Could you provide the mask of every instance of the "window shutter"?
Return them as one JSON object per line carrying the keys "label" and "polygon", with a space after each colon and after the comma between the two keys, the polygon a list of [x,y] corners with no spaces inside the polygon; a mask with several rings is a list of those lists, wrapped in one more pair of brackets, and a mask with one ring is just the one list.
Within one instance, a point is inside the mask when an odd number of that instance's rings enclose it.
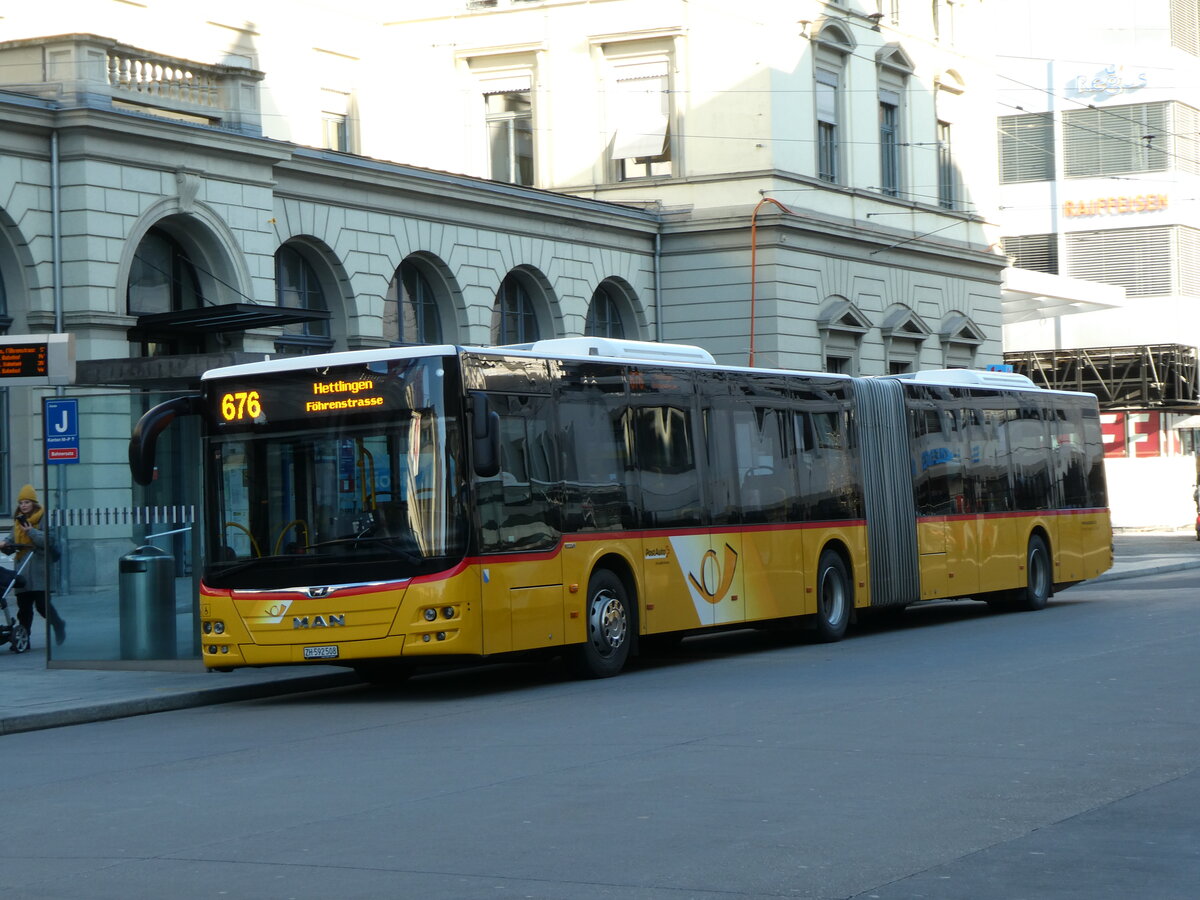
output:
{"label": "window shutter", "polygon": [[1167,103],[1152,103],[1066,111],[1063,116],[1064,169],[1066,177],[1085,177],[1138,172],[1163,171],[1168,167],[1171,142],[1167,122]]}
{"label": "window shutter", "polygon": [[1070,233],[1065,237],[1070,276],[1125,287],[1128,296],[1161,296],[1173,293],[1174,287],[1172,273],[1174,254],[1172,244],[1172,226]]}
{"label": "window shutter", "polygon": [[1005,254],[1011,259],[1014,266],[1021,268],[1053,274],[1058,274],[1059,270],[1058,261],[1057,234],[1038,234],[1006,237],[1002,238],[1002,247]]}
{"label": "window shutter", "polygon": [[1053,120],[1050,114],[1040,115],[1017,115],[1000,117],[998,121],[999,146],[1002,183],[1009,183],[1053,180],[1055,163],[1053,133]]}
{"label": "window shutter", "polygon": [[1178,234],[1179,293],[1190,297],[1200,297],[1200,229],[1187,226],[1179,226]]}
{"label": "window shutter", "polygon": [[668,68],[666,59],[619,66],[614,69],[615,82],[613,119],[615,123],[612,155],[615,160],[657,157],[664,153],[668,136],[669,119]]}
{"label": "window shutter", "polygon": [[1193,55],[1200,55],[1200,4],[1193,0],[1170,0],[1170,36],[1172,46],[1179,48]]}
{"label": "window shutter", "polygon": [[1191,174],[1200,175],[1200,111],[1182,103],[1175,102],[1170,104],[1170,131],[1174,136],[1173,157],[1172,162],[1174,169]]}
{"label": "window shutter", "polygon": [[529,92],[531,88],[531,76],[527,73],[510,73],[481,78],[479,83],[482,91],[485,95]]}

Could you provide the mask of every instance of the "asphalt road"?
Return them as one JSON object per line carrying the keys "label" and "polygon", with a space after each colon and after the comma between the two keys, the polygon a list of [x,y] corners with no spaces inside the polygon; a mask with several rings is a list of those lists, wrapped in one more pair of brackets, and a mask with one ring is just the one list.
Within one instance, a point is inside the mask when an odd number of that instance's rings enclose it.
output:
{"label": "asphalt road", "polygon": [[615,680],[570,682],[552,665],[516,665],[423,676],[396,693],[363,686],[7,736],[2,746],[6,778],[0,848],[0,896],[27,898],[648,898],[1006,898],[1194,898],[1200,881],[1200,625],[1196,611],[1200,571],[1072,588],[1039,613],[995,614],[979,603],[939,604],[907,612],[900,626],[867,627],[836,646],[796,643],[781,636],[750,632],[688,640],[674,653],[649,658]]}

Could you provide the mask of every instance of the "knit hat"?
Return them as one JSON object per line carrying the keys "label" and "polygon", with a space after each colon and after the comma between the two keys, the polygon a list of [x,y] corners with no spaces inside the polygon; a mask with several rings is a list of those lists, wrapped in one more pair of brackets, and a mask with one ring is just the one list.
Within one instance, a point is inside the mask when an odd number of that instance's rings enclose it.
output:
{"label": "knit hat", "polygon": [[37,494],[33,486],[29,484],[25,484],[20,490],[17,497],[18,502],[24,500],[29,500],[36,503],[38,500]]}

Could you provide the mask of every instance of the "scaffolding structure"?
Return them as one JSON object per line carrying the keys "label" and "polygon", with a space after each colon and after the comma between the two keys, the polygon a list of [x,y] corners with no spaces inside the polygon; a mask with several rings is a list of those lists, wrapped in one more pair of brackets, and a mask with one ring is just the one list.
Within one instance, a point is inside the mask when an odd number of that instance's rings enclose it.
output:
{"label": "scaffolding structure", "polygon": [[1088,392],[1097,396],[1103,411],[1131,411],[1156,409],[1182,413],[1200,413],[1200,387],[1197,380],[1197,348],[1178,344],[1151,345],[1011,352],[1005,354],[1005,362],[1041,386],[1052,389]]}

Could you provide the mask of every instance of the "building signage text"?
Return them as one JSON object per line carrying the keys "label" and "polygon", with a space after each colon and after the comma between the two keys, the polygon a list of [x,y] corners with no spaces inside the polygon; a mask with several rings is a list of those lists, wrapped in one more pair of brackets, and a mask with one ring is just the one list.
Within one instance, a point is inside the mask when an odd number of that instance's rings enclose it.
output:
{"label": "building signage text", "polygon": [[1161,211],[1168,207],[1168,194],[1146,194],[1144,195],[1106,197],[1083,201],[1066,201],[1063,205],[1063,214],[1067,217],[1114,215]]}
{"label": "building signage text", "polygon": [[1106,94],[1113,95],[1147,86],[1149,78],[1145,72],[1126,72],[1123,66],[1110,65],[1098,73],[1076,76],[1073,81],[1076,92],[1082,94]]}

